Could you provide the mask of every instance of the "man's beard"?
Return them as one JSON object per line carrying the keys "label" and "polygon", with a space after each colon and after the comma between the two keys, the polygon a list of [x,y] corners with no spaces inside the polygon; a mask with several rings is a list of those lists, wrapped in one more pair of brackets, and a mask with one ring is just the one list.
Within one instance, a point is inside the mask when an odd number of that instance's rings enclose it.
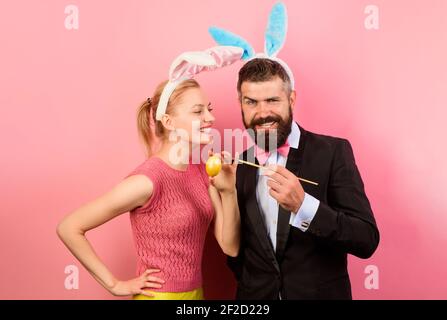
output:
{"label": "man's beard", "polygon": [[[252,120],[249,124],[246,123],[243,111],[242,110],[242,114],[244,125],[252,139],[254,139],[257,146],[263,149],[268,152],[273,151],[282,146],[286,141],[291,131],[291,126],[293,120],[292,109],[289,105],[289,114],[285,121],[279,116],[273,115],[263,118],[257,118],[256,120]],[[271,122],[277,122],[277,128],[273,129],[263,130],[264,129],[257,130],[255,129],[256,125],[260,125]]]}

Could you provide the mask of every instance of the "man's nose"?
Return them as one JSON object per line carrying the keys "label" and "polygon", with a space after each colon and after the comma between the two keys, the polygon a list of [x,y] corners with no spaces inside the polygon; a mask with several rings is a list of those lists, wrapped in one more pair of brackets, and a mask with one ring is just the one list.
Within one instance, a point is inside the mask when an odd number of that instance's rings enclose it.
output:
{"label": "man's nose", "polygon": [[266,102],[262,101],[263,102],[259,102],[258,109],[259,107],[258,113],[259,117],[263,117],[262,118],[269,116],[271,113],[271,112],[270,108]]}

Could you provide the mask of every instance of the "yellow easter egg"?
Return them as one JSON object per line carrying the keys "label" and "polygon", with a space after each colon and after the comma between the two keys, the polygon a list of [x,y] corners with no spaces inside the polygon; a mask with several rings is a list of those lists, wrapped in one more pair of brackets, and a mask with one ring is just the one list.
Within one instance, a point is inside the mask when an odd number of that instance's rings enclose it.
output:
{"label": "yellow easter egg", "polygon": [[217,156],[210,156],[206,163],[206,170],[207,174],[211,177],[218,175],[222,167],[222,163],[220,158]]}

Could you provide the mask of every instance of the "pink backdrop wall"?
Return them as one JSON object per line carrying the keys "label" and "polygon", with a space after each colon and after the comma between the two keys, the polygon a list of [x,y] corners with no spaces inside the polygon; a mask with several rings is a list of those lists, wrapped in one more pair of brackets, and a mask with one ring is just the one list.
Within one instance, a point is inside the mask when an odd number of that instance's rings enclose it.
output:
{"label": "pink backdrop wall", "polygon": [[[241,34],[259,50],[263,49],[263,33],[272,1],[170,1],[63,1],[59,0],[35,1],[1,1],[0,8],[0,144],[2,148],[0,190],[0,299],[113,299],[80,265],[56,237],[55,227],[62,217],[83,203],[107,191],[144,159],[143,148],[137,138],[135,114],[138,103],[151,94],[156,84],[165,78],[171,60],[184,50],[198,50],[215,45],[207,33],[207,26],[217,25]],[[447,54],[447,1],[361,0],[285,1],[289,14],[289,31],[286,44],[280,55],[294,70],[299,95],[294,117],[308,130],[347,138],[351,141],[381,233],[381,244],[370,260],[349,259],[354,299],[447,299],[447,232],[447,204],[444,186],[447,176],[443,160],[446,156]],[[99,255],[119,278],[131,278],[134,274],[135,256],[128,218],[126,214],[87,234]],[[214,103],[218,129],[242,127],[235,89],[238,64],[219,72],[200,75],[200,80]],[[208,298],[232,298],[234,281],[214,240],[210,236],[204,253],[205,288]],[[375,5],[379,8],[380,29],[368,31],[364,25],[366,5]],[[79,30],[67,30],[64,25],[66,6],[71,4],[79,7]],[[66,265],[79,266],[79,290],[67,290],[64,286]],[[368,264],[379,269],[379,288],[368,290],[364,284]]]}

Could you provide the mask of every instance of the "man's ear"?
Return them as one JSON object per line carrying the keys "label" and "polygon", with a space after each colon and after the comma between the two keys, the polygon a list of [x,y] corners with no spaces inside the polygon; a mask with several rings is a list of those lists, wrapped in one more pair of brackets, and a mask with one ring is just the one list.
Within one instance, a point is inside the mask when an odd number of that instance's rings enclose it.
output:
{"label": "man's ear", "polygon": [[289,100],[290,102],[291,107],[293,108],[295,106],[296,98],[296,91],[294,90],[292,90],[290,94]]}
{"label": "man's ear", "polygon": [[174,131],[175,129],[174,122],[172,118],[167,114],[164,114],[160,120],[164,128],[170,131]]}

